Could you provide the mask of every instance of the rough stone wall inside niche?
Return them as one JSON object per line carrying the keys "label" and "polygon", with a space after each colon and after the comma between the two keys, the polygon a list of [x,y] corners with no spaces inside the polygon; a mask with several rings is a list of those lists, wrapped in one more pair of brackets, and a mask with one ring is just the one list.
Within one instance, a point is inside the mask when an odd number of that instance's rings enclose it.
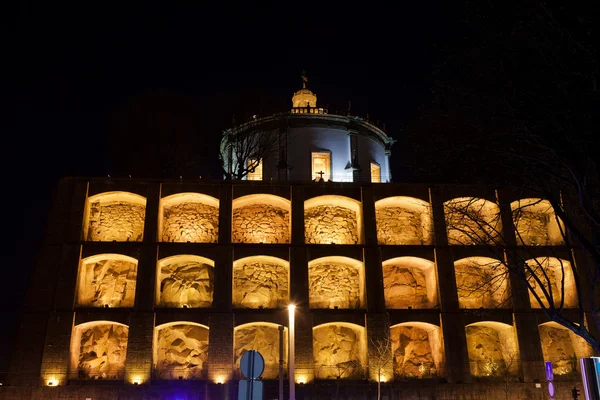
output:
{"label": "rough stone wall inside niche", "polygon": [[493,205],[485,203],[481,204],[476,202],[471,202],[467,200],[461,200],[456,202],[449,202],[445,207],[445,216],[448,240],[448,244],[453,245],[468,245],[493,244],[499,238],[499,234],[501,227],[499,210]]}
{"label": "rough stone wall inside niche", "polygon": [[143,240],[143,236],[145,213],[145,206],[121,201],[113,202],[98,202],[90,204],[88,233],[86,240],[91,241],[105,241],[109,242],[114,241],[122,242],[129,241],[139,242]]}
{"label": "rough stone wall inside niche", "polygon": [[233,210],[232,233],[233,237],[232,242],[237,243],[289,243],[290,234],[289,225],[289,212],[281,208],[265,204],[253,204],[246,206],[237,208]]}
{"label": "rough stone wall inside niche", "polygon": [[99,307],[103,307],[107,305],[111,307],[132,307],[135,299],[135,295],[137,271],[137,267],[136,263],[123,260],[114,260],[106,259],[95,262],[85,263],[81,266],[80,275],[80,283],[78,287],[78,305],[82,306]]}
{"label": "rough stone wall inside niche", "polygon": [[162,379],[184,379],[201,378],[205,376],[208,357],[208,329],[202,326],[181,324],[164,327],[158,331],[155,367],[157,376]]}
{"label": "rough stone wall inside niche", "polygon": [[274,308],[281,307],[287,304],[289,296],[289,287],[288,268],[278,264],[260,261],[248,261],[250,262],[235,264],[233,271],[233,302],[234,306],[251,308]]}
{"label": "rough stone wall inside niche", "polygon": [[530,212],[522,209],[513,210],[513,219],[517,233],[517,240],[519,244],[534,246],[538,245],[543,246],[552,244],[549,236],[548,227],[550,214],[539,212]]}
{"label": "rough stone wall inside niche", "polygon": [[576,373],[577,358],[568,329],[542,325],[539,329],[544,361],[552,361],[552,368],[555,375],[562,375]]}
{"label": "rough stone wall inside niche", "polygon": [[475,262],[465,262],[455,264],[455,273],[459,303],[462,308],[468,308],[472,309],[481,308],[490,308],[505,307],[509,306],[509,301],[510,295],[508,285],[508,273],[503,265],[500,262],[488,263],[481,265]]}
{"label": "rough stone wall inside niche", "polygon": [[[466,335],[471,372],[473,376],[502,376],[507,374],[508,369],[503,354],[506,349],[502,345],[498,331],[494,328],[483,326],[470,326],[466,328]],[[513,355],[512,362],[517,362]]]}
{"label": "rough stone wall inside niche", "polygon": [[160,268],[160,287],[159,306],[168,307],[181,307],[185,305],[192,308],[199,307],[208,307],[212,306],[214,286],[214,267],[197,261],[183,261],[164,265]]}
{"label": "rough stone wall inside niche", "polygon": [[[265,361],[265,369],[261,377],[264,379],[274,379],[278,377],[279,371],[279,331],[277,327],[268,325],[253,324],[242,327],[235,330],[235,336],[234,340],[235,344],[234,354],[235,358],[235,365],[239,370],[241,358],[246,351],[253,350],[257,350],[263,357]],[[285,362],[285,354],[287,354],[287,335],[284,331],[284,364]]]}
{"label": "rough stone wall inside niche", "polygon": [[309,302],[311,308],[330,308],[351,309],[361,307],[360,284],[360,274],[357,268],[353,266],[341,263],[318,263],[309,266]]}
{"label": "rough stone wall inside niche", "polygon": [[424,219],[425,216],[420,212],[401,207],[376,208],[377,233],[378,243],[388,245],[422,245],[431,243],[431,232]]}
{"label": "rough stone wall inside niche", "polygon": [[437,306],[436,304],[431,304],[428,298],[427,293],[426,279],[422,270],[415,267],[409,267],[401,265],[385,265],[383,268],[383,276],[384,292],[386,307],[390,309],[398,309],[411,307],[416,309],[421,308],[431,308]]}
{"label": "rough stone wall inside niche", "polygon": [[393,361],[394,372],[396,376],[408,378],[427,378],[437,376],[438,370],[441,366],[435,364],[429,337],[427,330],[409,326],[399,326],[391,329],[391,334]]}
{"label": "rough stone wall inside niche", "polygon": [[93,326],[82,331],[79,345],[78,376],[80,378],[122,379],[126,360],[128,333],[128,327],[114,324],[102,324]]}
{"label": "rough stone wall inside niche", "polygon": [[345,326],[337,325],[327,325],[313,329],[313,350],[315,374],[315,378],[320,379],[358,379],[363,378],[364,368],[363,358],[361,355],[363,338],[355,330]]}
{"label": "rough stone wall inside niche", "polygon": [[169,242],[186,242],[209,243],[217,242],[218,238],[218,220],[219,212],[218,208],[195,202],[188,202],[175,205],[169,207],[165,207],[163,218],[162,241]]}
{"label": "rough stone wall inside niche", "polygon": [[309,244],[357,244],[359,241],[356,212],[340,206],[321,205],[309,208],[305,212],[304,220],[305,222],[305,242]]}

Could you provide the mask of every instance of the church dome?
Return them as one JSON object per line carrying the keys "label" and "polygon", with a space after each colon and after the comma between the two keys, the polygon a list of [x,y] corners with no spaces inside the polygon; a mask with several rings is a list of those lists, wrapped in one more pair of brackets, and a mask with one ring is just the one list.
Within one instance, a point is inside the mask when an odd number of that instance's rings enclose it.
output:
{"label": "church dome", "polygon": [[317,103],[317,96],[313,92],[306,88],[306,84],[308,80],[303,72],[302,78],[303,80],[303,88],[295,92],[292,98],[293,108],[301,107],[316,107]]}

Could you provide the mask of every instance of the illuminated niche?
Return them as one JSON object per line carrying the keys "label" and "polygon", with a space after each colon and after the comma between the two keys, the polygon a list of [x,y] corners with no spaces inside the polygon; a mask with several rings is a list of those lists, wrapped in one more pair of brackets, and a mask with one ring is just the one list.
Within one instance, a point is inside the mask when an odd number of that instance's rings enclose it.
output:
{"label": "illuminated niche", "polygon": [[232,242],[237,243],[290,243],[290,220],[291,202],[281,197],[268,194],[254,194],[241,197],[233,200],[232,205],[233,212],[232,225]]}
{"label": "illuminated niche", "polygon": [[163,307],[183,307],[190,308],[211,307],[212,305],[214,288],[214,262],[206,258],[194,255],[177,255],[160,260],[157,265],[156,305]]}
{"label": "illuminated niche", "polygon": [[386,308],[391,309],[400,309],[413,308],[417,309],[434,308],[438,306],[437,282],[435,266],[433,262],[425,259],[414,257],[397,257],[386,261],[382,263],[384,293]]}
{"label": "illuminated niche", "polygon": [[400,196],[390,197],[375,202],[377,233],[378,243],[388,245],[425,245],[433,243],[431,208],[428,202],[416,198]]}
{"label": "illuminated niche", "polygon": [[374,162],[370,162],[371,182],[374,183],[380,183],[381,181],[381,169],[380,165]]}
{"label": "illuminated niche", "polygon": [[[265,363],[265,369],[260,379],[274,379],[278,378],[279,372],[279,325],[266,322],[258,322],[240,325],[234,328],[234,354],[236,369],[240,369],[240,362],[241,358],[246,351],[252,350],[256,350],[263,356]],[[287,365],[288,343],[287,339],[288,337],[287,328],[284,328],[283,337],[284,349],[284,369]]]}
{"label": "illuminated niche", "polygon": [[84,215],[83,234],[84,241],[92,241],[113,242],[111,241],[124,242],[131,241],[140,243],[143,239],[144,224],[146,207],[146,198],[129,192],[105,192],[87,198]]}
{"label": "illuminated niche", "polygon": [[450,200],[444,203],[445,218],[448,240],[448,244],[453,245],[480,245],[497,243],[501,237],[501,230],[502,228],[500,210],[496,203],[482,199],[470,197],[462,197]]}
{"label": "illuminated niche", "polygon": [[312,180],[323,181],[327,181],[331,180],[331,152],[312,152],[311,156],[312,160]]}
{"label": "illuminated niche", "polygon": [[508,271],[505,265],[500,261],[495,259],[484,257],[469,257],[456,261],[454,265],[459,304],[461,308],[496,308],[509,306],[510,294],[508,282],[509,278]]}
{"label": "illuminated niche", "polygon": [[395,325],[390,328],[390,337],[392,345],[392,352],[394,375],[403,378],[415,378],[419,379],[443,376],[444,360],[444,354],[441,327],[427,323],[419,322],[408,322]]}
{"label": "illuminated niche", "polygon": [[552,361],[552,368],[555,375],[566,375],[578,373],[578,359],[584,357],[589,357],[593,355],[592,347],[581,338],[568,329],[554,322],[549,322],[539,325],[540,338],[544,361]]}
{"label": "illuminated niche", "polygon": [[362,211],[360,202],[343,196],[329,195],[323,195],[305,201],[304,206],[305,242],[309,244],[358,244],[362,242]]}
{"label": "illuminated niche", "polygon": [[79,268],[76,303],[78,306],[93,307],[130,307],[134,306],[138,260],[121,254],[99,254],[81,260]]}
{"label": "illuminated niche", "polygon": [[329,256],[313,260],[308,263],[309,295],[309,300],[310,308],[353,309],[364,307],[365,303],[364,296],[364,266],[362,262],[352,258],[337,256]]}
{"label": "illuminated niche", "polygon": [[520,355],[517,343],[515,330],[512,326],[497,322],[487,321],[471,324],[466,327],[466,335],[471,374],[478,377],[501,376],[514,376],[518,375]]}
{"label": "illuminated niche", "polygon": [[252,159],[252,158],[247,161],[247,166],[248,172],[246,176],[247,180],[262,181],[263,177],[263,164],[262,159]]}
{"label": "illuminated niche", "polygon": [[[541,308],[540,304],[533,293],[538,295],[542,303],[546,307],[550,307],[551,299],[555,307],[560,307],[562,298],[562,283],[564,278],[564,307],[569,308],[577,307],[578,302],[577,297],[577,290],[573,273],[572,267],[569,261],[562,259],[550,257],[541,257],[532,259],[526,261],[527,267],[526,273],[528,277],[530,303],[532,308]],[[539,283],[535,278],[539,278]]]}
{"label": "illuminated niche", "polygon": [[199,379],[205,377],[207,371],[209,328],[203,325],[191,322],[174,322],[161,325],[155,328],[153,343],[153,355],[155,376],[160,379]]}
{"label": "illuminated niche", "polygon": [[320,379],[359,379],[364,378],[365,369],[367,357],[366,350],[366,331],[364,327],[350,323],[334,322],[315,326],[313,329],[313,354],[314,360],[315,378]]}
{"label": "illuminated niche", "polygon": [[178,193],[161,199],[159,213],[160,217],[158,230],[160,234],[161,241],[166,242],[214,243],[218,241],[219,200],[213,197],[204,194],[196,193]]}
{"label": "illuminated niche", "polygon": [[554,245],[559,245],[564,243],[563,234],[564,230],[564,226],[561,221],[557,218],[553,208],[548,200],[536,199],[531,198],[529,199],[522,199],[511,203],[511,207],[517,243],[521,245],[535,246]]}
{"label": "illuminated niche", "polygon": [[251,256],[234,261],[233,266],[233,304],[235,307],[254,308],[277,308],[287,305],[289,298],[289,263],[279,258],[267,256]]}
{"label": "illuminated niche", "polygon": [[127,351],[128,327],[122,324],[110,321],[95,321],[74,326],[71,342],[71,371],[81,379],[123,379]]}

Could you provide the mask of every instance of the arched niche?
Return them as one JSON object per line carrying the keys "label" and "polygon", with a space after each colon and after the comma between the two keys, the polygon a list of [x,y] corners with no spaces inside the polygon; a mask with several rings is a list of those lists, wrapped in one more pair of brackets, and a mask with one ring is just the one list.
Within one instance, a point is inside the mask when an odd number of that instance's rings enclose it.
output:
{"label": "arched niche", "polygon": [[86,307],[134,307],[138,261],[134,258],[119,254],[99,254],[80,260],[77,288],[76,305]]}
{"label": "arched niche", "polygon": [[505,265],[500,261],[496,259],[485,257],[471,257],[461,259],[455,262],[455,273],[459,304],[461,308],[494,308],[509,307],[510,291],[508,282],[509,278],[508,271]]}
{"label": "arched niche", "polygon": [[253,308],[277,308],[287,305],[289,297],[289,263],[282,259],[274,257],[261,255],[248,257],[234,261],[233,266],[233,304],[236,307]]}
{"label": "arched niche", "polygon": [[569,308],[577,307],[578,302],[577,297],[577,290],[571,264],[568,260],[551,257],[539,257],[526,261],[527,268],[526,273],[528,277],[530,303],[532,308],[541,308],[540,302],[536,298],[534,293],[538,295],[542,303],[545,307],[549,307],[551,300],[555,307],[560,307],[562,299],[562,287],[564,279],[564,307]]}
{"label": "arched niche", "polygon": [[71,371],[81,379],[123,379],[127,351],[128,335],[128,326],[113,321],[95,321],[78,325],[73,328],[71,343],[70,361]]}
{"label": "arched niche", "polygon": [[335,322],[318,325],[313,328],[313,350],[315,378],[320,379],[358,379],[363,378],[367,358],[366,331],[364,327],[349,323]]}
{"label": "arched niche", "polygon": [[481,245],[497,243],[501,237],[502,228],[500,210],[496,203],[481,198],[467,197],[463,197],[450,200],[444,203],[444,207],[446,226],[449,245]]}
{"label": "arched niche", "polygon": [[378,243],[386,245],[427,245],[433,243],[431,208],[428,202],[416,198],[401,196],[396,196],[379,200],[375,203]]}
{"label": "arched niche", "polygon": [[153,364],[156,377],[160,379],[200,379],[205,377],[207,369],[209,337],[209,327],[200,324],[184,321],[178,321],[157,326],[154,333],[153,344]]}
{"label": "arched niche", "polygon": [[194,255],[177,255],[159,260],[157,264],[157,280],[155,297],[157,306],[164,307],[177,307],[193,308],[212,307],[214,287],[214,261],[206,258]]}
{"label": "arched niche", "polygon": [[115,192],[101,193],[87,198],[84,215],[83,234],[84,241],[119,242],[141,242],[143,238],[146,207],[146,198],[129,192]]}
{"label": "arched niche", "polygon": [[[261,377],[263,379],[276,379],[279,374],[279,325],[266,322],[258,322],[240,325],[234,328],[234,356],[236,368],[240,369],[240,360],[245,352],[251,350],[256,350],[262,355],[265,361],[265,369]],[[284,348],[284,365],[287,365],[288,343],[287,339],[288,337],[287,328],[284,328],[283,338]]]}
{"label": "arched niche", "polygon": [[471,374],[478,377],[493,376],[518,376],[520,358],[515,329],[510,325],[498,322],[487,321],[471,324],[466,327],[466,334]]}
{"label": "arched niche", "polygon": [[364,291],[364,264],[360,261],[352,258],[337,256],[329,256],[313,260],[308,263],[309,295],[309,300],[310,308],[329,308],[352,309],[361,308],[365,306]]}
{"label": "arched niche", "polygon": [[521,245],[536,246],[559,245],[564,243],[563,235],[564,229],[562,222],[558,219],[552,206],[548,200],[529,198],[527,199],[521,199],[511,203],[511,208],[517,243]]}
{"label": "arched niche", "polygon": [[386,308],[391,309],[400,309],[413,308],[417,309],[434,308],[438,306],[438,296],[436,272],[434,263],[425,259],[414,257],[398,257],[384,261],[382,265],[384,293]]}
{"label": "arched niche", "polygon": [[166,242],[214,243],[218,241],[219,200],[213,197],[199,193],[178,193],[161,199],[160,203],[158,232],[161,241]]}
{"label": "arched niche", "polygon": [[568,375],[577,373],[578,369],[578,359],[584,357],[589,357],[593,355],[592,348],[581,338],[568,329],[554,322],[548,322],[539,325],[540,338],[544,361],[552,361],[552,367],[554,375]]}
{"label": "arched niche", "polygon": [[362,207],[359,201],[343,196],[329,195],[325,195],[312,198],[305,201],[304,206],[305,243],[310,244],[358,244],[362,243]]}
{"label": "arched niche", "polygon": [[442,332],[440,327],[432,324],[420,322],[408,322],[395,325],[390,328],[390,337],[392,345],[392,353],[394,374],[402,378],[429,378],[441,376],[444,368],[444,352],[443,347]]}
{"label": "arched niche", "polygon": [[252,194],[235,199],[232,203],[233,214],[232,221],[232,243],[290,243],[290,225],[291,205],[290,201],[281,197],[269,194]]}

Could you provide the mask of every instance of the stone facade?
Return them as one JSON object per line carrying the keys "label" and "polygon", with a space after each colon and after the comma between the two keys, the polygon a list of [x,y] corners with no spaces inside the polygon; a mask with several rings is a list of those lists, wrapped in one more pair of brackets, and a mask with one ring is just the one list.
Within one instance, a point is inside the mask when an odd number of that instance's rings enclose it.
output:
{"label": "stone facade", "polygon": [[198,379],[204,377],[206,372],[206,365],[208,357],[208,329],[202,326],[187,324],[178,324],[176,325],[170,325],[157,329],[157,335],[156,346],[155,350],[156,354],[154,362],[155,368],[155,376],[159,379]]}
{"label": "stone facade", "polygon": [[340,262],[316,262],[310,264],[308,269],[309,283],[309,303],[311,308],[331,308],[350,309],[362,307],[361,282],[361,275],[360,271],[357,267]]}
{"label": "stone facade", "polygon": [[455,272],[459,303],[462,308],[469,308],[473,309],[482,308],[490,308],[507,307],[510,296],[508,284],[509,277],[506,268],[500,261],[492,259],[480,257],[474,257],[466,259],[460,260],[455,263]]}
{"label": "stone facade", "polygon": [[233,268],[233,303],[235,307],[256,308],[274,308],[281,307],[287,304],[289,296],[289,268],[282,263],[278,263],[268,260],[251,259],[241,262],[236,262]]}
{"label": "stone facade", "polygon": [[162,241],[167,242],[179,242],[212,243],[217,242],[218,238],[218,222],[219,212],[218,208],[200,203],[194,202],[188,202],[173,205],[169,207],[165,207],[162,223]]}
{"label": "stone facade", "polygon": [[392,328],[390,333],[392,345],[393,365],[395,375],[404,378],[428,378],[437,376],[439,366],[435,362],[428,332],[426,330],[411,326],[397,326]]}
{"label": "stone facade", "polygon": [[82,261],[79,273],[79,280],[77,302],[78,306],[95,307],[132,307],[135,299],[135,294],[137,274],[137,262],[128,261],[123,259],[112,259],[107,254],[106,258],[100,259],[95,257],[90,261]]}
{"label": "stone facade", "polygon": [[352,378],[357,379],[363,378],[365,370],[365,359],[364,328],[360,327],[353,328],[345,325],[330,324],[313,328],[313,353],[315,369],[315,378],[322,379]]}
{"label": "stone facade", "polygon": [[[277,326],[273,324],[262,324],[258,323],[241,326],[235,329],[234,338],[234,355],[236,368],[239,368],[241,358],[246,351],[251,350],[256,350],[263,356],[265,363],[265,369],[262,375],[262,379],[276,379],[279,374],[279,330]],[[286,360],[287,348],[287,328],[284,332],[284,366],[287,366]]]}
{"label": "stone facade", "polygon": [[432,236],[430,221],[430,217],[418,211],[402,207],[376,208],[377,234],[378,243],[386,245],[418,245],[431,244]]}
{"label": "stone facade", "polygon": [[499,239],[499,233],[502,229],[500,211],[498,206],[490,201],[474,198],[459,198],[448,201],[444,205],[448,244],[453,245],[470,245],[493,244],[495,240]]}
{"label": "stone facade", "polygon": [[214,288],[214,267],[201,261],[193,259],[181,259],[161,265],[158,286],[159,284],[159,294],[158,305],[162,307],[181,307],[185,306],[190,308],[203,307],[209,307],[212,305]]}
{"label": "stone facade", "polygon": [[537,199],[522,199],[511,204],[513,212],[513,223],[515,227],[516,238],[519,245],[534,246],[542,246],[559,245],[564,243],[563,234],[564,228],[557,218],[555,213],[551,205],[547,200]]}
{"label": "stone facade", "polygon": [[498,329],[488,326],[483,326],[479,325],[466,327],[466,333],[471,374],[478,377],[487,376],[502,376],[515,374],[518,369],[518,364],[519,358],[513,343],[510,343],[508,339],[504,337]]}
{"label": "stone facade", "polygon": [[542,349],[545,361],[552,361],[552,368],[555,375],[564,375],[576,373],[577,358],[570,335],[568,330],[564,328],[548,325],[543,325],[539,327]]}
{"label": "stone facade", "polygon": [[359,243],[359,233],[357,225],[357,217],[356,212],[344,207],[327,205],[319,205],[305,210],[304,220],[305,226],[305,242],[308,244],[355,244]]}
{"label": "stone facade", "polygon": [[111,241],[124,242],[128,241],[139,242],[143,241],[143,235],[146,207],[142,205],[130,203],[123,201],[116,201],[112,202],[95,202],[90,204],[89,215],[89,219],[86,240],[92,241],[113,242]]}
{"label": "stone facade", "polygon": [[281,208],[265,204],[254,204],[234,209],[232,223],[232,242],[237,243],[289,243],[290,237],[290,216],[289,212]]}
{"label": "stone facade", "polygon": [[81,378],[122,379],[126,360],[128,336],[128,327],[115,324],[100,324],[81,329],[80,336],[80,340],[74,343],[78,355],[76,359],[77,376]]}
{"label": "stone facade", "polygon": [[431,294],[428,297],[426,277],[424,271],[420,268],[408,265],[396,264],[383,265],[383,283],[386,308],[391,309],[413,308],[417,309],[422,308],[433,308],[437,306],[436,302],[430,300]]}

